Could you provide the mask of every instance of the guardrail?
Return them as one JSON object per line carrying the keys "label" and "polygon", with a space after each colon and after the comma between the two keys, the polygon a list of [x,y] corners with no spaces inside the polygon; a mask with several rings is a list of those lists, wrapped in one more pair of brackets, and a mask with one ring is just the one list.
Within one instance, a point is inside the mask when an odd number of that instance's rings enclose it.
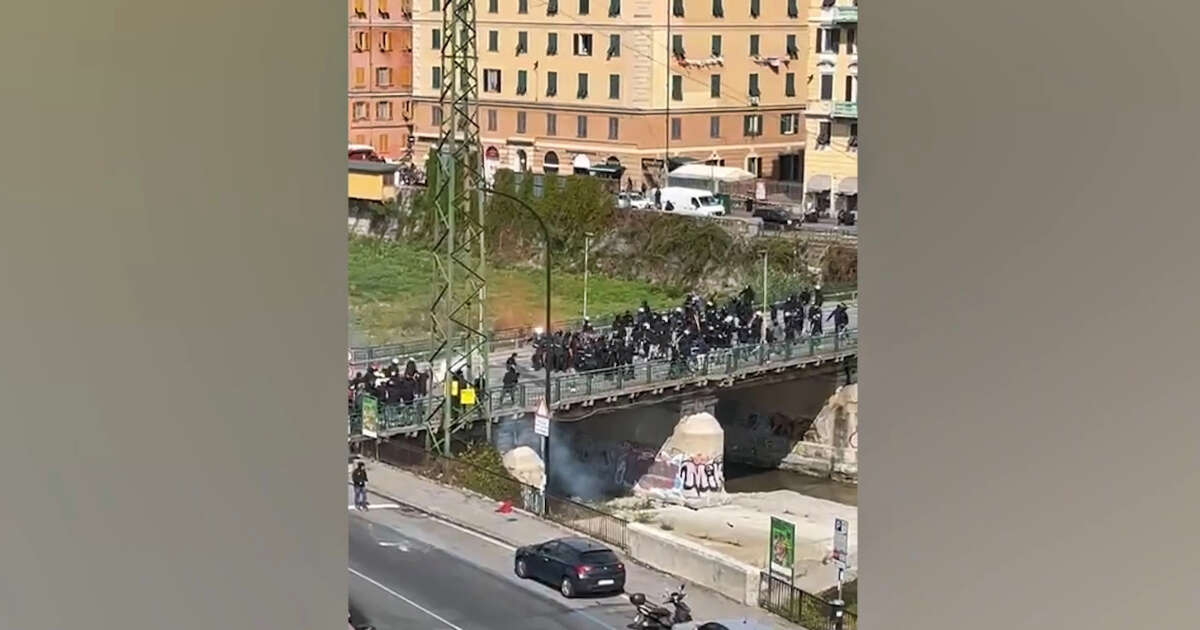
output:
{"label": "guardrail", "polygon": [[[858,330],[854,329],[819,337],[763,344],[754,344],[714,350],[685,363],[659,360],[599,370],[552,376],[550,405],[554,407],[592,400],[599,397],[620,395],[625,391],[656,389],[700,381],[725,379],[768,369],[784,367],[822,357],[831,359],[854,354],[858,346]],[[511,388],[493,387],[477,396],[478,403],[485,405],[489,417],[524,412],[534,409],[544,397],[544,380],[521,381]],[[378,430],[381,435],[418,432],[424,428],[429,410],[434,409],[440,401],[441,395],[417,399],[410,403],[388,403],[379,405]],[[349,411],[350,435],[361,434],[361,411],[357,403]]]}
{"label": "guardrail", "polygon": [[[761,572],[760,577],[760,607],[811,630],[815,630],[835,627],[832,621],[833,606],[824,600],[766,572]],[[841,630],[857,630],[857,617],[853,612],[843,611]]]}
{"label": "guardrail", "polygon": [[[427,356],[436,346],[430,338],[414,338],[386,344],[350,348],[351,359],[350,363],[354,366],[365,366],[373,362],[389,361],[393,358],[402,358]],[[521,348],[533,335],[537,325],[507,327],[491,331],[489,341],[492,346],[509,345],[515,350]],[[858,301],[858,287],[835,287],[824,295],[827,303],[842,301]],[[589,318],[594,328],[601,332],[610,328],[613,320],[618,314],[611,313],[599,315]],[[578,317],[551,322],[555,329],[578,330],[582,327],[583,317]],[[774,304],[781,307],[782,301]]]}

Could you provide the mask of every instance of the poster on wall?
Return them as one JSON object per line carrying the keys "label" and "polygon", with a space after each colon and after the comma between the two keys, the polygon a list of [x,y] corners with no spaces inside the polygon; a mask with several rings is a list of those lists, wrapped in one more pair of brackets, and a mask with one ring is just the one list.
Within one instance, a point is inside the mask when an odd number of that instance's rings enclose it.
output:
{"label": "poster on wall", "polygon": [[768,566],[772,576],[784,579],[790,584],[794,582],[795,536],[795,528],[794,524],[772,516],[770,523],[769,552]]}
{"label": "poster on wall", "polygon": [[378,437],[378,403],[376,399],[369,395],[364,395],[361,400],[362,416],[362,428],[361,432],[363,436],[373,438]]}

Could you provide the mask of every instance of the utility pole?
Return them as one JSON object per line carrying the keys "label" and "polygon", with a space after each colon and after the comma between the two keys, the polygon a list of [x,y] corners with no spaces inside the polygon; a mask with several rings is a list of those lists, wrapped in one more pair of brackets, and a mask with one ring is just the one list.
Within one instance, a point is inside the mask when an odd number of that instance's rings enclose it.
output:
{"label": "utility pole", "polygon": [[584,281],[583,296],[583,318],[586,320],[588,316],[588,292],[589,270],[589,252],[592,233],[585,233]]}
{"label": "utility pole", "polygon": [[764,247],[762,261],[762,319],[763,323],[761,331],[761,342],[765,345],[767,336],[768,318],[770,315],[768,307],[768,250]]}

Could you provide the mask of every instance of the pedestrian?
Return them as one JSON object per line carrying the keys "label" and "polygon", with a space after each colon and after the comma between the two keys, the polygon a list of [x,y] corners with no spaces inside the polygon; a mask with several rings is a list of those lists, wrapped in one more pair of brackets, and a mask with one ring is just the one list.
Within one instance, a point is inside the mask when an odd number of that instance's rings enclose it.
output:
{"label": "pedestrian", "polygon": [[511,397],[514,403],[516,402],[515,394],[519,376],[516,370],[515,366],[508,366],[503,379],[503,389],[500,402],[502,404],[507,397]]}
{"label": "pedestrian", "polygon": [[366,486],[368,479],[364,462],[358,461],[352,474],[351,479],[354,490],[354,500],[355,508],[364,511],[368,509],[368,502],[366,492]]}

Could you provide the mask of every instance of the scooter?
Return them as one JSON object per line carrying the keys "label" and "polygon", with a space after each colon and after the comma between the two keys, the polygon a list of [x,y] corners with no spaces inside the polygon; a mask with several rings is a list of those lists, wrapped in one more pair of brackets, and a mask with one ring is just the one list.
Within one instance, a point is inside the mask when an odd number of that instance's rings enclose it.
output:
{"label": "scooter", "polygon": [[669,604],[674,608],[673,612],[664,606],[647,601],[644,595],[640,593],[635,593],[630,596],[630,600],[637,608],[637,613],[633,622],[626,627],[637,630],[668,630],[678,624],[688,623],[692,621],[691,608],[684,602],[686,585],[681,585],[677,591],[668,593],[665,604]]}

